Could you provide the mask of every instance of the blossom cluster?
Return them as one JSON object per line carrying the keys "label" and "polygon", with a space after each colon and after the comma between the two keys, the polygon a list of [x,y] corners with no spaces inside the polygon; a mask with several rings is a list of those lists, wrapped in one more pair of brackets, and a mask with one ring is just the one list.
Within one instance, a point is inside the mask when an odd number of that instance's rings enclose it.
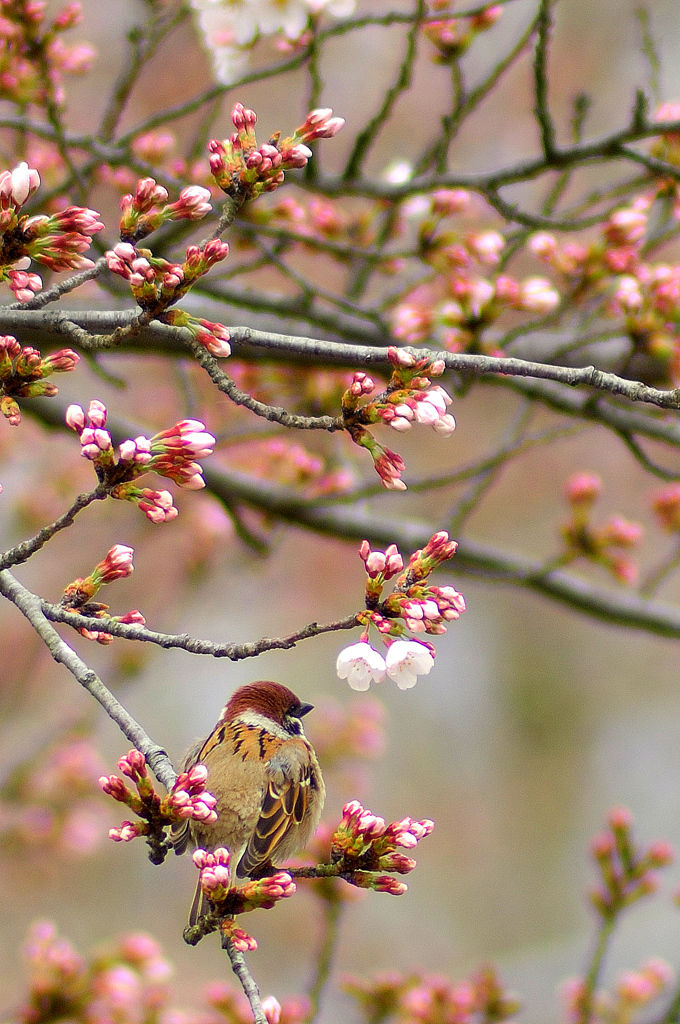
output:
{"label": "blossom cluster", "polygon": [[[361,543],[360,552],[367,574],[365,601],[367,611],[359,613],[356,620],[366,626],[360,642],[345,649],[338,656],[336,666],[338,677],[345,679],[354,690],[367,690],[371,681],[382,682],[388,677],[393,679],[401,690],[415,686],[418,675],[428,674],[434,663],[435,650],[432,644],[423,640],[393,639],[408,636],[407,631],[437,635],[446,631],[447,623],[458,619],[465,610],[465,599],[451,586],[431,586],[428,579],[432,571],[455,554],[457,542],[450,540],[446,530],[433,535],[424,548],[413,553],[405,570],[403,559],[395,545],[391,545],[384,551],[373,551],[367,540]],[[387,646],[385,658],[368,643],[370,625],[375,627]],[[398,575],[393,591],[383,598],[384,584]]]}
{"label": "blossom cluster", "polygon": [[93,462],[99,478],[106,486],[110,497],[134,502],[153,523],[167,522],[177,516],[170,492],[136,487],[134,481],[143,474],[152,471],[172,480],[181,487],[193,490],[205,487],[200,464],[196,460],[212,453],[215,440],[201,421],[190,419],[180,420],[172,427],[161,431],[149,438],[143,435],[123,441],[119,446],[117,459],[110,433],[106,429],[107,409],[103,403],[93,399],[86,414],[79,405],[68,406],[65,423],[79,434],[81,443],[81,455]]}
{"label": "blossom cluster", "polygon": [[397,432],[409,430],[414,422],[430,426],[442,436],[449,437],[455,428],[455,420],[446,410],[453,400],[440,385],[432,385],[431,376],[441,376],[445,368],[444,361],[416,357],[408,351],[390,346],[387,353],[393,369],[387,389],[379,395],[372,397],[376,387],[375,381],[362,371],[357,371],[342,398],[342,409],[344,425],[353,441],[370,452],[377,472],[384,487],[391,490],[406,490],[406,485],[401,476],[405,466],[403,459],[395,452],[379,443],[367,426],[372,424],[385,423]]}
{"label": "blossom cluster", "polygon": [[623,971],[617,976],[610,991],[598,990],[591,995],[584,980],[579,978],[568,979],[560,986],[569,1024],[577,1024],[584,1019],[584,1010],[593,1021],[607,1021],[613,1024],[626,1024],[660,995],[668,990],[674,979],[673,969],[667,962],[659,958],[648,958],[635,970]]}
{"label": "blossom cluster", "polygon": [[299,488],[307,498],[346,492],[354,484],[354,478],[350,471],[342,467],[335,468],[329,467],[326,458],[308,451],[302,444],[277,437],[271,439],[251,441],[231,451],[232,464],[266,480],[273,481],[290,488]]}
{"label": "blossom cluster", "polygon": [[502,15],[503,7],[499,4],[493,4],[466,18],[459,18],[448,16],[449,2],[436,4],[437,13],[442,17],[426,21],[423,26],[423,33],[436,48],[435,62],[448,65],[463,55],[469,48],[478,34],[492,27]]}
{"label": "blossom cluster", "polygon": [[145,836],[150,847],[150,857],[154,863],[160,863],[164,858],[167,848],[165,832],[168,825],[190,818],[205,823],[214,822],[217,818],[215,797],[206,789],[208,772],[204,765],[198,763],[188,772],[181,773],[177,778],[169,794],[162,798],[156,792],[148,771],[144,756],[134,748],[118,762],[119,771],[133,782],[136,788],[136,793],[117,775],[103,776],[98,781],[103,792],[129,807],[141,820],[133,822],[127,821],[109,831],[110,838],[118,842],[128,842],[139,836]]}
{"label": "blossom cluster", "polygon": [[122,242],[135,244],[165,223],[180,220],[199,221],[212,211],[210,190],[201,186],[193,185],[182,190],[176,202],[168,204],[169,192],[150,177],[138,181],[134,193],[125,195],[121,200],[120,238]]}
{"label": "blossom cluster", "polygon": [[344,990],[356,1000],[366,1021],[393,1019],[411,1024],[484,1024],[491,1021],[501,1022],[515,1015],[522,1006],[516,996],[505,989],[495,969],[491,966],[485,966],[471,975],[469,979],[454,983],[441,976],[402,975],[397,972],[384,972],[369,980],[352,978],[344,983]]}
{"label": "blossom cluster", "polygon": [[62,37],[64,32],[77,26],[82,19],[81,3],[69,2],[55,14],[50,24],[46,23],[46,4],[24,0],[3,0],[0,10],[0,31],[5,42],[2,58],[2,73],[0,77],[0,99],[17,103],[23,110],[30,104],[43,106],[50,100],[60,104],[63,99],[61,80],[64,74],[82,74],[90,69],[96,52],[90,46],[83,43],[67,46]]}
{"label": "blossom cluster", "polygon": [[[663,215],[668,198],[669,183],[664,180],[611,213],[599,229],[599,237],[588,243],[573,241],[561,245],[550,232],[538,232],[529,239],[530,250],[558,274],[571,303],[588,307],[590,317],[595,309],[602,316],[620,321],[630,344],[628,362],[634,361],[634,372],[643,379],[647,376],[656,381],[660,376],[675,387],[680,380],[680,263],[651,261],[646,253],[650,222]],[[675,195],[673,211],[674,217],[680,220],[680,203]]]}
{"label": "blossom cluster", "polygon": [[[75,579],[65,588],[60,606],[70,611],[97,618],[108,617],[109,605],[92,601],[102,586],[130,576],[134,568],[133,561],[133,548],[119,544],[111,548],[104,559],[100,561],[89,576]],[[113,640],[113,636],[107,632],[78,627],[78,633],[101,644],[110,644]],[[114,622],[145,625],[145,618],[137,609],[120,616],[111,617]]]}
{"label": "blossom cluster", "polygon": [[226,358],[231,355],[230,334],[226,327],[220,323],[201,318],[195,317],[184,310],[176,309],[168,311],[161,315],[160,320],[171,326],[187,328],[198,343],[204,347],[214,356],[218,358]]}
{"label": "blossom cluster", "polygon": [[27,996],[17,1015],[22,1024],[38,1024],[52,1018],[58,1008],[70,1021],[103,1023],[114,1019],[121,1024],[152,1024],[169,1001],[170,994],[169,983],[172,967],[153,938],[145,933],[133,933],[122,938],[115,947],[87,962],[66,939],[59,936],[54,925],[42,920],[31,928],[25,950],[25,956],[29,979]]}
{"label": "blossom cluster", "polygon": [[211,852],[201,849],[194,851],[193,860],[200,873],[201,891],[209,902],[213,911],[221,918],[220,929],[227,932],[232,940],[235,948],[244,951],[258,949],[256,940],[234,924],[233,915],[260,909],[272,909],[279,900],[292,896],[297,890],[290,873],[279,871],[270,876],[249,880],[238,886],[232,886],[230,868],[230,852],[225,848],[220,847]]}
{"label": "blossom cluster", "polygon": [[253,47],[259,38],[282,34],[284,43],[305,45],[310,25],[323,13],[339,18],[349,16],[355,10],[356,0],[287,0],[283,3],[272,0],[251,0],[246,4],[217,4],[208,0],[191,0],[205,44],[212,58],[217,80],[224,84],[232,84],[248,65]]}
{"label": "blossom cluster", "polygon": [[44,358],[36,348],[21,345],[14,336],[0,336],[0,413],[13,425],[18,425],[21,420],[21,413],[17,398],[28,397],[52,397],[58,393],[57,387],[45,378],[56,372],[68,372],[73,370],[80,359],[79,355],[70,349],[62,349]]}
{"label": "blossom cluster", "polygon": [[221,140],[213,139],[208,143],[209,159],[211,172],[218,186],[240,205],[264,193],[273,191],[283,182],[285,169],[304,168],[313,153],[306,144],[320,138],[330,138],[336,135],[345,123],[343,118],[333,117],[331,108],[321,108],[311,111],[302,125],[296,128],[292,136],[281,139],[278,132],[267,142],[258,147],[255,133],[256,113],[237,102],[232,111],[232,120],[236,130],[229,139]]}
{"label": "blossom cluster", "polygon": [[21,213],[22,208],[40,186],[40,176],[37,170],[22,162],[13,170],[0,173],[0,280],[6,281],[20,303],[29,302],[42,287],[40,275],[27,271],[33,260],[55,271],[88,269],[95,264],[82,254],[90,248],[92,236],[104,228],[97,212],[88,208],[72,206],[51,215],[29,216]]}
{"label": "blossom cluster", "polygon": [[437,190],[428,196],[417,196],[404,205],[402,231],[409,230],[414,221],[416,228],[416,248],[420,261],[429,271],[426,277],[399,297],[392,310],[393,336],[405,344],[414,345],[426,341],[453,352],[481,351],[494,355],[502,354],[496,343],[485,338],[485,331],[507,311],[516,311],[545,316],[554,313],[560,304],[560,296],[550,281],[542,277],[530,276],[520,281],[505,272],[499,274],[495,270],[505,253],[507,239],[497,230],[459,231],[442,226],[444,221],[466,209],[470,201],[469,193],[460,189]]}
{"label": "blossom cluster", "polygon": [[[99,950],[87,958],[78,953],[69,941],[60,936],[52,922],[40,921],[32,926],[23,952],[28,979],[27,992],[12,1018],[23,1024],[44,1024],[58,1016],[80,1024],[156,1024],[160,1021],[176,1024],[252,1024],[252,1012],[246,996],[221,980],[209,983],[204,990],[205,1007],[199,1009],[183,1009],[171,1004],[172,992],[170,981],[175,969],[153,937],[145,933],[131,933],[123,936],[111,947]],[[303,1024],[309,1018],[310,1004],[305,996],[292,996],[279,1000],[270,995],[261,1001],[268,1024]]]}
{"label": "blossom cluster", "polygon": [[653,842],[648,848],[640,850],[635,847],[632,835],[633,817],[627,809],[620,807],[611,810],[608,817],[608,828],[592,840],[592,853],[600,873],[600,881],[590,894],[592,904],[602,918],[608,920],[615,917],[624,909],[642,897],[654,892],[658,885],[656,870],[672,863],[674,854],[671,845],[664,841]]}
{"label": "blossom cluster", "polygon": [[565,564],[582,557],[603,566],[623,583],[633,584],[637,581],[638,571],[636,563],[624,552],[638,545],[642,539],[643,531],[640,525],[626,520],[620,516],[614,516],[597,528],[590,523],[591,510],[602,489],[601,481],[598,475],[580,472],[571,477],[565,485],[565,495],[570,506],[572,515],[570,520],[560,528],[565,544],[565,551],[559,561]]}
{"label": "blossom cluster", "polygon": [[406,884],[383,872],[409,873],[416,867],[416,861],[398,849],[413,849],[420,840],[432,833],[435,824],[431,820],[415,821],[409,817],[387,825],[384,819],[364,808],[359,801],[354,800],[343,806],[343,817],[331,840],[331,863],[338,865],[343,877],[353,885],[399,896],[407,891]]}
{"label": "blossom cluster", "polygon": [[80,859],[95,851],[100,844],[104,834],[105,812],[100,792],[93,781],[102,770],[101,760],[93,744],[85,737],[76,733],[61,736],[36,757],[34,753],[10,773],[0,788],[0,845],[30,852],[31,858],[57,858]]}
{"label": "blossom cluster", "polygon": [[109,270],[128,281],[132,295],[143,310],[160,317],[167,307],[177,301],[188,292],[197,280],[208,272],[212,266],[225,259],[229,251],[229,245],[217,239],[211,239],[202,247],[191,245],[187,247],[185,260],[181,263],[171,262],[159,257],[154,257],[149,249],[138,248],[129,242],[120,242],[105,254]]}

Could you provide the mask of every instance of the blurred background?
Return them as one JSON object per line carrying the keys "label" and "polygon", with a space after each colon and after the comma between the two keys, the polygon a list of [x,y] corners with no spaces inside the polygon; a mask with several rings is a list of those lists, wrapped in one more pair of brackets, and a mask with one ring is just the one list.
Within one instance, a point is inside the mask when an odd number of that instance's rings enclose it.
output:
{"label": "blurred background", "polygon": [[[361,756],[334,758],[325,819],[336,823],[344,800],[355,797],[387,819],[432,817],[436,830],[419,848],[407,895],[398,899],[373,893],[347,906],[333,982],[321,1018],[332,1021],[349,1010],[337,978],[389,969],[425,971],[460,978],[483,962],[496,962],[506,983],[522,996],[526,1024],[558,1016],[557,982],[582,970],[595,930],[583,891],[594,880],[587,845],[613,803],[630,807],[641,842],[664,837],[680,848],[680,711],[678,643],[601,624],[520,591],[457,577],[454,559],[440,580],[462,590],[469,610],[437,642],[436,667],[408,693],[385,684],[371,692],[369,705],[335,677],[335,657],[355,634],[330,634],[238,665],[116,642],[104,649],[68,633],[70,642],[176,762],[190,742],[209,731],[234,687],[257,678],[276,678],[316,705],[307,730],[321,751],[349,714],[372,724]],[[190,949],[181,938],[195,882],[195,869],[187,857],[153,868],[142,844],[114,845],[105,836],[125,816],[82,781],[114,770],[128,743],[50,656],[12,608],[0,608],[0,783],[6,800],[0,809],[0,1007],[13,1006],[23,989],[19,947],[31,921],[47,917],[84,952],[132,929],[155,934],[176,966],[177,1003],[198,1006],[200,984],[229,972],[213,937]],[[208,495],[179,495],[180,519],[156,528],[123,501],[91,508],[16,575],[27,585],[55,602],[70,579],[85,575],[115,542],[135,547],[135,575],[103,595],[116,613],[140,607],[152,628],[225,641],[253,640],[346,615],[362,607],[364,573],[356,546],[271,524],[269,555],[256,555],[237,538],[226,514]],[[558,552],[563,480],[579,469],[599,473],[604,481],[601,517],[617,512],[650,528],[642,559],[654,565],[668,541],[654,530],[648,510],[650,484],[619,442],[592,428],[545,451],[537,449],[512,463],[467,529],[468,537],[541,558]],[[551,98],[558,123],[567,125],[572,96],[586,90],[594,100],[587,132],[595,136],[627,122],[636,86],[650,83],[633,1],[564,0],[557,7]],[[73,439],[49,434],[27,417],[17,432],[0,422],[1,545],[22,539],[59,514],[92,479]],[[140,423],[161,426],[185,412],[186,385],[210,429],[247,430],[249,419],[227,410],[197,379],[156,361],[117,356],[101,361],[125,386],[121,389],[87,366],[59,381],[61,398],[83,404],[96,397]],[[346,133],[323,149],[324,167],[339,166],[355,130],[373,110],[403,51],[403,28],[339,37],[324,54],[325,103],[347,119]],[[537,150],[531,107],[529,61],[525,57],[459,136],[450,166],[465,171],[510,163]],[[314,896],[304,893],[247,921],[261,948],[248,958],[263,993],[294,994],[308,983],[321,922]],[[425,444],[416,431],[400,449],[420,474],[464,464],[492,449],[517,414],[517,398],[494,389],[475,390],[454,404],[459,428],[451,439]],[[69,126],[76,133],[93,128],[118,69],[126,33],[142,15],[142,3],[85,1],[81,36],[99,51],[93,74],[68,85]],[[133,94],[125,129],[165,106],[190,97],[210,83],[210,63],[193,28],[185,23],[153,60]],[[414,154],[446,104],[445,73],[423,44],[412,90],[400,101],[368,164],[373,175]],[[676,866],[665,873],[660,895],[629,912],[608,965],[609,976],[653,954],[677,962],[680,916],[670,897],[680,878]],[[255,83],[225,97],[223,118],[236,100],[257,110],[263,136],[303,121],[307,83],[300,72],[274,83]],[[680,27],[675,0],[652,0],[646,5],[661,57],[660,100],[680,100]],[[466,56],[470,79],[480,78],[525,26],[535,5],[517,0]],[[374,509],[444,525],[453,496],[438,491],[430,497],[387,495]],[[114,224],[117,199],[103,189],[92,202]],[[228,323],[273,326],[263,317],[231,310]],[[111,308],[112,299],[91,289],[79,301]],[[83,790],[73,807],[60,806],[64,786]],[[16,804],[28,792],[32,811],[17,818]],[[680,587],[670,580],[661,596],[680,599]],[[179,141],[190,136],[192,124],[173,125]],[[255,62],[276,55],[265,41]],[[374,0],[359,11],[390,9]]]}

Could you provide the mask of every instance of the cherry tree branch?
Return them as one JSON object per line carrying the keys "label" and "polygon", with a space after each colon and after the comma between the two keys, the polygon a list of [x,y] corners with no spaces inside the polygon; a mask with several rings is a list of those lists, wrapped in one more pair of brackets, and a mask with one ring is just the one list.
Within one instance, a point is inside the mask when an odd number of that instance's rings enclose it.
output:
{"label": "cherry tree branch", "polygon": [[[464,538],[458,538],[459,546],[451,568],[454,574],[525,588],[605,622],[639,629],[662,636],[680,638],[680,609],[645,600],[627,591],[600,587],[561,569],[548,570],[541,562]],[[394,543],[403,551],[412,551],[425,545],[436,529],[446,525],[394,519],[376,515],[359,508],[342,505],[323,505],[307,502],[290,489],[234,471],[216,470],[205,467],[204,474],[207,485],[214,494],[243,501],[291,523],[309,528],[315,532],[354,541],[369,540],[373,546],[381,547]]]}
{"label": "cherry tree branch", "polygon": [[222,937],[222,946],[227,953],[234,973],[237,977],[249,1002],[253,1016],[254,1024],[268,1024],[266,1016],[262,1008],[259,989],[247,966],[243,953],[235,949],[232,939],[224,933]]}
{"label": "cherry tree branch", "polygon": [[105,488],[99,485],[93,491],[81,494],[76,499],[68,510],[59,517],[51,524],[43,528],[33,537],[0,554],[0,570],[25,562],[37,551],[41,549],[55,534],[73,523],[77,514],[96,500],[101,500],[107,497]]}
{"label": "cherry tree branch", "polygon": [[4,569],[0,573],[0,593],[12,603],[25,616],[47,647],[53,659],[64,666],[74,677],[100,704],[111,719],[115,722],[126,737],[143,755],[156,777],[169,791],[178,777],[165,750],[154,742],[98,677],[59,635],[43,613],[41,599],[21,585],[8,570]]}
{"label": "cherry tree branch", "polygon": [[232,642],[222,643],[192,637],[188,634],[169,634],[152,630],[140,625],[120,623],[106,617],[98,618],[79,614],[42,600],[39,604],[46,619],[71,626],[76,629],[102,630],[122,639],[152,643],[164,649],[180,649],[190,654],[210,656],[216,658],[226,658],[234,662],[257,656],[268,651],[277,650],[288,650],[296,646],[300,641],[329,632],[351,629],[358,625],[356,615],[351,615],[337,621],[323,624],[314,622],[284,636],[237,644]]}
{"label": "cherry tree branch", "polygon": [[[592,365],[583,367],[558,366],[527,359],[442,351],[423,347],[409,350],[419,355],[443,360],[448,370],[488,377],[497,375],[551,381],[571,388],[586,387],[635,402],[646,403],[662,409],[680,409],[680,389],[660,389],[601,370]],[[234,355],[247,355],[253,351],[262,356],[304,360],[315,364],[387,369],[391,367],[385,347],[346,344],[333,341],[281,334],[244,327],[232,327],[230,333]],[[340,417],[298,417],[245,396],[219,367],[218,361],[201,346],[191,340],[187,331],[158,324],[145,326],[132,337],[125,337],[121,350],[144,350],[160,348],[178,353],[188,344],[200,365],[208,372],[216,386],[237,403],[286,426],[307,430],[310,421],[315,429],[336,430],[343,428]],[[22,326],[48,337],[51,332],[56,342],[66,334],[72,337],[73,344],[87,351],[107,351],[110,345],[106,338],[100,343],[96,333],[123,330],[136,319],[137,314],[93,312],[83,313],[63,311],[57,314],[0,310],[0,331],[15,331],[22,335]],[[90,337],[82,337],[78,331],[85,331]],[[80,329],[74,333],[71,324]]]}

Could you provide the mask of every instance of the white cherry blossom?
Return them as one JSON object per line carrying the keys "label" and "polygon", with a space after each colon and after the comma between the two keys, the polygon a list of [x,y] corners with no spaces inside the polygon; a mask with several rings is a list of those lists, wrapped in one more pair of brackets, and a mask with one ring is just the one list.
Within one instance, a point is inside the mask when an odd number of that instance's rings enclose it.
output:
{"label": "white cherry blossom", "polygon": [[384,681],[386,673],[386,663],[382,656],[366,642],[359,642],[344,649],[338,656],[336,664],[337,675],[342,679],[346,679],[352,689],[359,691],[364,691],[369,689],[371,681],[380,682]]}
{"label": "white cherry blossom", "polygon": [[396,640],[388,649],[385,660],[385,666],[387,675],[396,682],[399,689],[409,689],[415,685],[418,675],[425,675],[430,672],[434,664],[434,659],[428,648],[416,641]]}

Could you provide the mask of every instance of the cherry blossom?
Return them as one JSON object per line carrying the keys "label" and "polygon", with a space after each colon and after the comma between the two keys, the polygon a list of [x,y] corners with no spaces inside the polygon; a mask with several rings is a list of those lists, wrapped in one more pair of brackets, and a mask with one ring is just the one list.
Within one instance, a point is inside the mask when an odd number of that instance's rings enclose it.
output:
{"label": "cherry blossom", "polygon": [[338,656],[336,664],[336,670],[340,679],[346,679],[352,689],[359,691],[367,691],[372,680],[379,683],[385,680],[386,664],[382,656],[367,643],[362,641],[344,649]]}
{"label": "cherry blossom", "polygon": [[434,657],[428,648],[416,641],[396,640],[388,649],[385,660],[385,666],[387,675],[396,682],[398,687],[403,690],[411,688],[416,684],[418,675],[428,675],[434,664]]}

